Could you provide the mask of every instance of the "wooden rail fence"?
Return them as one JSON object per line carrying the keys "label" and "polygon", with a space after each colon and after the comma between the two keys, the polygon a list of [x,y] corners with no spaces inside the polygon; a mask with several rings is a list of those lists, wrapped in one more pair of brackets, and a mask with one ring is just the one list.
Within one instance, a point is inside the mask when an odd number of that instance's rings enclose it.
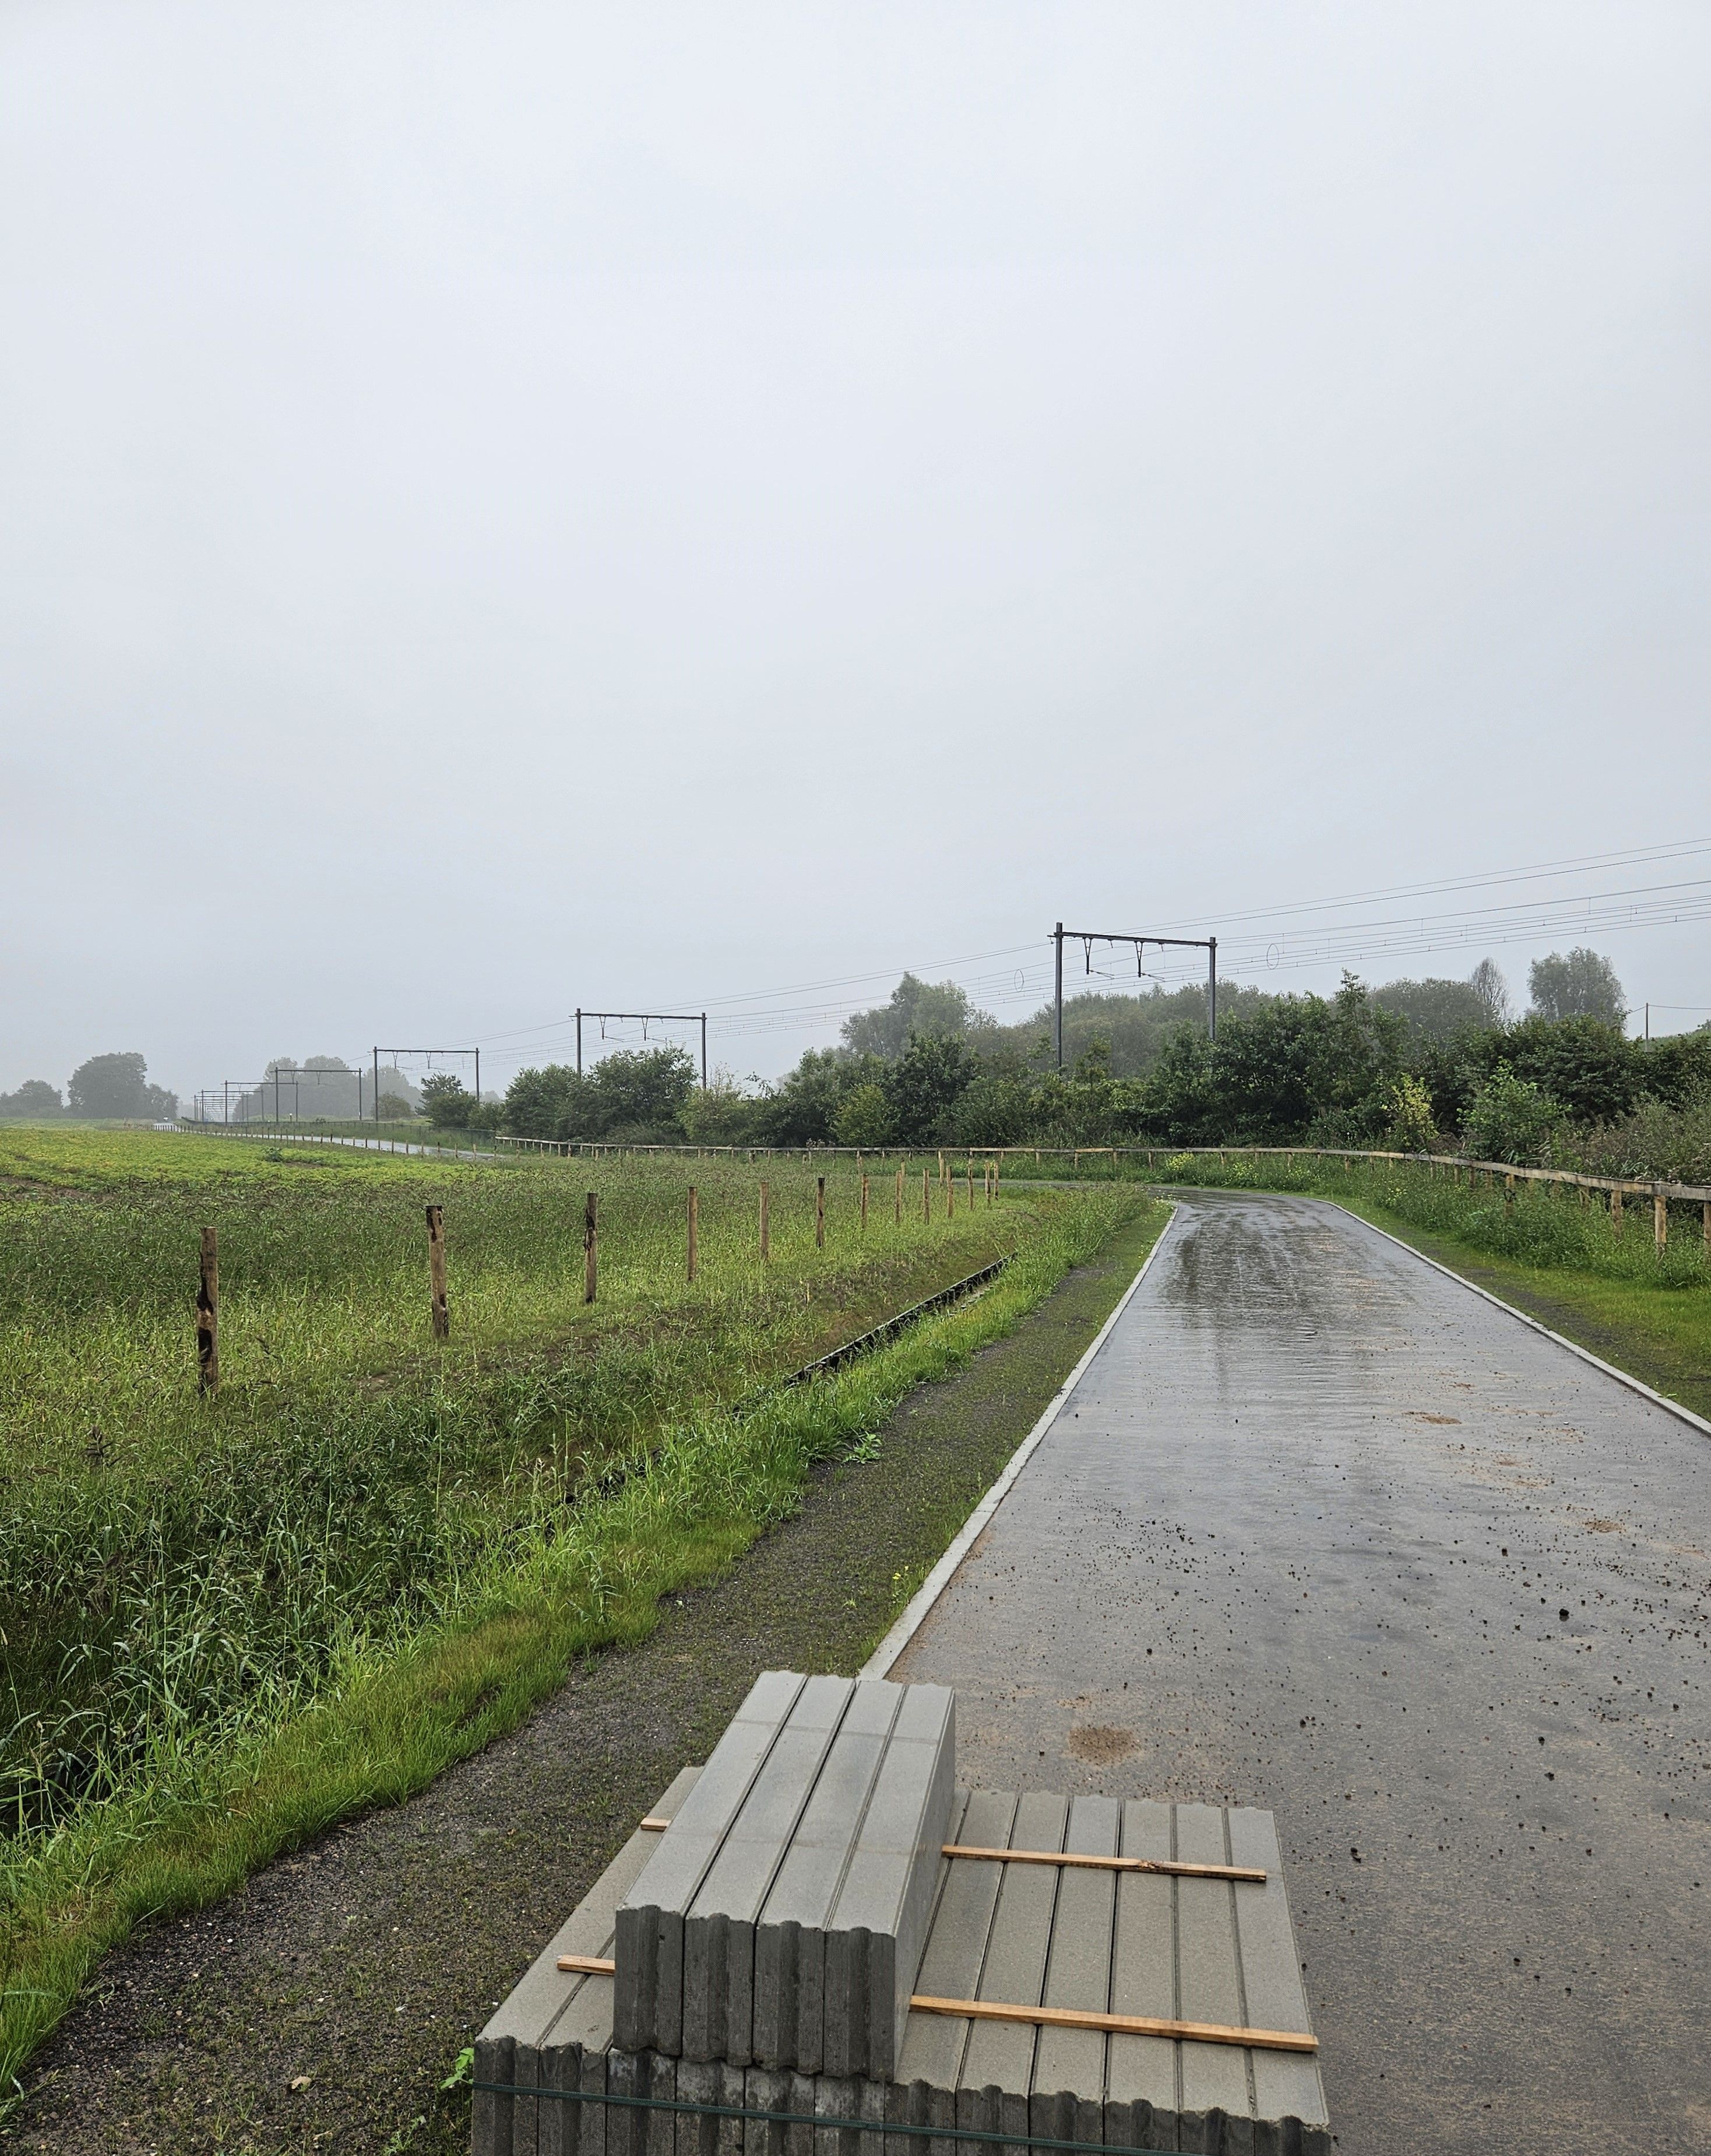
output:
{"label": "wooden rail fence", "polygon": [[[1621,1223],[1626,1199],[1652,1199],[1656,1240],[1662,1247],[1667,1239],[1667,1207],[1673,1203],[1700,1204],[1707,1248],[1711,1250],[1711,1186],[1657,1178],[1606,1176],[1480,1160],[1464,1156],[1371,1149],[1281,1147],[1135,1145],[1066,1147],[1032,1146],[950,1147],[758,1147],[641,1144],[492,1137],[493,1146],[583,1159],[647,1156],[758,1161],[798,1158],[804,1164],[842,1158],[856,1163],[909,1160],[931,1152],[938,1158],[941,1188],[948,1211],[953,1203],[949,1161],[953,1155],[966,1155],[969,1166],[984,1160],[994,1181],[1003,1166],[1018,1163],[1043,1166],[1051,1162],[1143,1161],[1149,1168],[1184,1156],[1226,1160],[1275,1158],[1291,1164],[1297,1158],[1339,1161],[1351,1172],[1354,1163],[1388,1162],[1424,1166],[1490,1186],[1500,1177],[1507,1195],[1520,1183],[1559,1185],[1606,1197],[1614,1219]],[[365,1141],[249,1125],[183,1125],[200,1135],[362,1147]],[[397,1142],[376,1139],[373,1145],[385,1150],[434,1150]],[[930,1169],[923,1168],[923,1217],[931,1218]],[[902,1168],[899,1165],[897,1213],[901,1219]]]}

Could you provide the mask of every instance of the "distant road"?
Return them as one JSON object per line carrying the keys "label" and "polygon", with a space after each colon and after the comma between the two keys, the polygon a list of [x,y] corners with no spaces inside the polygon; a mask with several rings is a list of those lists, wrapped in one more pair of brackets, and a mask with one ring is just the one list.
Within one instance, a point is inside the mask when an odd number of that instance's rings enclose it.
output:
{"label": "distant road", "polygon": [[1250,1803],[1276,1810],[1339,2146],[1369,2156],[1493,2150],[1606,2156],[1711,2150],[1705,2015],[1711,1977],[1711,1440],[1331,1205],[1304,1199],[1193,1193],[1100,1354],[891,1673],[958,1687],[962,1778],[980,1787],[1044,1786]]}
{"label": "distant road", "polygon": [[[333,1145],[355,1149],[419,1155],[471,1162],[513,1157],[473,1149],[460,1151],[403,1141],[378,1138],[367,1139],[313,1133],[286,1133],[245,1130],[240,1126],[216,1125],[205,1131],[189,1128],[186,1135],[224,1135],[229,1130],[252,1142],[291,1143],[321,1146]],[[182,1126],[161,1126],[164,1128],[185,1128]]]}

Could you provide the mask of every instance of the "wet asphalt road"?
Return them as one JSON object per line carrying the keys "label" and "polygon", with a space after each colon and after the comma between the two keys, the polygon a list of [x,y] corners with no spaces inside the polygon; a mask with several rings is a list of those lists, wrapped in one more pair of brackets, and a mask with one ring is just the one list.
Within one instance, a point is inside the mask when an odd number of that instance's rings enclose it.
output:
{"label": "wet asphalt road", "polygon": [[980,1787],[1057,1787],[1263,1805],[1276,1812],[1338,2145],[1366,2156],[1498,2149],[1581,2156],[1711,2149],[1711,1440],[1333,1207],[1303,1199],[1193,1194],[1102,1352],[892,1674],[958,1686],[960,1775]]}

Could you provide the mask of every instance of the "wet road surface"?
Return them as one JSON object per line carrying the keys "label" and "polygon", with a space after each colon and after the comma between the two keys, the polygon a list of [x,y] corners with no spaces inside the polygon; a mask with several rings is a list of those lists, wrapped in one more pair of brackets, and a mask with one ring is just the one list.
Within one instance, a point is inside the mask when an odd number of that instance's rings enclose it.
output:
{"label": "wet road surface", "polygon": [[1498,2149],[1572,2156],[1711,2150],[1711,1440],[1333,1207],[1310,1199],[1194,1193],[1100,1355],[892,1673],[958,1686],[960,1775],[979,1787],[1049,1787],[1256,1804],[1275,1810],[1338,2146],[1369,2156]]}

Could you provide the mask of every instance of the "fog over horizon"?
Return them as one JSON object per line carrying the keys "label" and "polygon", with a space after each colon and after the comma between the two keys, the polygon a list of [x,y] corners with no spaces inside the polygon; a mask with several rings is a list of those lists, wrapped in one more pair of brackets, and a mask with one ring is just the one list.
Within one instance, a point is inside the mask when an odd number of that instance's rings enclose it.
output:
{"label": "fog over horizon", "polygon": [[[1451,6],[1412,19],[1351,7],[650,7],[29,4],[0,16],[0,1091],[126,1050],[182,1096],[287,1056],[480,1042],[484,1082],[573,1053],[572,1009],[708,1011],[713,1063],[774,1076],[912,969],[1015,1023],[1050,993],[1051,924],[1220,937],[1221,975],[1275,991],[1502,968],[1518,1005],[1532,957],[1590,944],[1664,1032],[1711,1019],[1708,544],[1711,16],[1688,6]],[[1136,985],[1129,957],[1076,944],[1066,988]],[[1188,951],[1147,963],[1169,985],[1203,970]]]}

